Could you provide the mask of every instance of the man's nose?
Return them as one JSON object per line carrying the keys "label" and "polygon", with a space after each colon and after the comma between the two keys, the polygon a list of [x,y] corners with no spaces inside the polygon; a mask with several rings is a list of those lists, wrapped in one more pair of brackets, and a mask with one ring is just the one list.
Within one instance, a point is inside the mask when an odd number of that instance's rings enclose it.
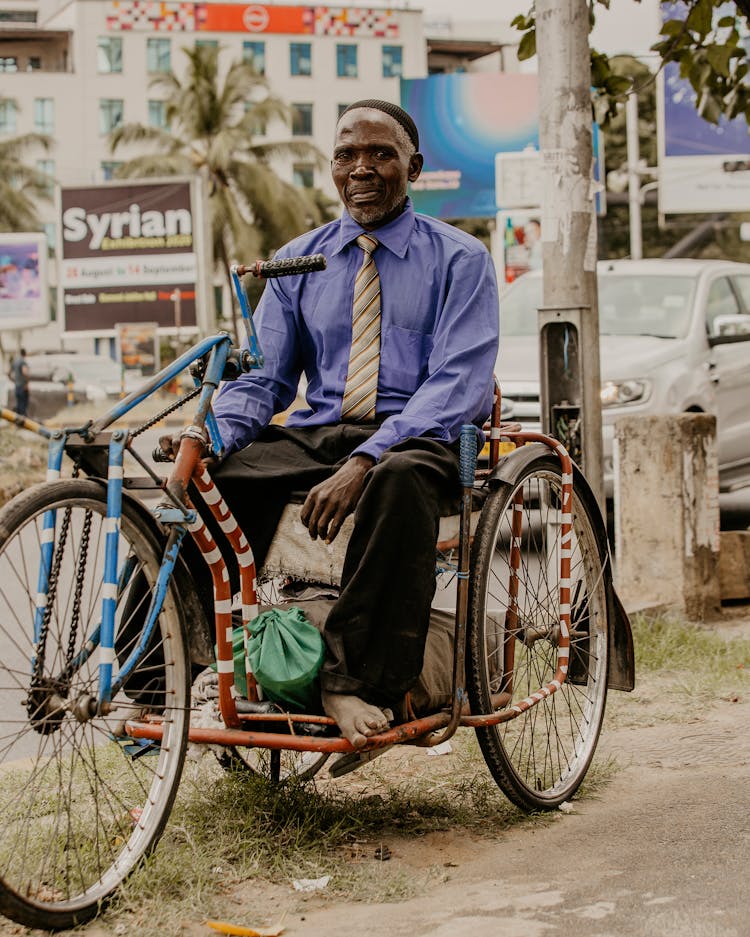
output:
{"label": "man's nose", "polygon": [[374,159],[368,154],[364,153],[356,156],[350,173],[356,173],[369,172],[373,170]]}

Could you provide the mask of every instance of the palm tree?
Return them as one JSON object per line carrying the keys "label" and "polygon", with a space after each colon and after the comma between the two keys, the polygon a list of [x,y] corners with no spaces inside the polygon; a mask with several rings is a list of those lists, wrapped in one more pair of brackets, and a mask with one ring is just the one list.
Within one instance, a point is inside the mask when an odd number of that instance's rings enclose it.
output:
{"label": "palm tree", "polygon": [[229,265],[236,260],[245,262],[260,254],[265,256],[281,244],[330,217],[319,196],[280,180],[270,165],[274,155],[294,156],[321,165],[324,158],[318,149],[306,142],[259,143],[256,139],[261,128],[272,118],[289,119],[289,108],[269,92],[267,82],[249,63],[233,62],[222,84],[218,76],[218,47],[199,46],[183,49],[190,62],[183,82],[172,73],[159,76],[150,84],[165,91],[167,130],[131,123],[115,129],[109,137],[113,154],[122,145],[149,144],[152,151],[128,160],[116,172],[118,178],[200,174],[207,183],[214,257],[229,279]]}
{"label": "palm tree", "polygon": [[[23,232],[40,230],[41,224],[37,209],[37,202],[51,199],[51,181],[49,177],[28,165],[29,154],[39,148],[46,152],[52,147],[52,140],[48,135],[37,133],[28,133],[16,137],[0,139],[0,232]],[[0,95],[0,108],[16,107],[16,100]]]}

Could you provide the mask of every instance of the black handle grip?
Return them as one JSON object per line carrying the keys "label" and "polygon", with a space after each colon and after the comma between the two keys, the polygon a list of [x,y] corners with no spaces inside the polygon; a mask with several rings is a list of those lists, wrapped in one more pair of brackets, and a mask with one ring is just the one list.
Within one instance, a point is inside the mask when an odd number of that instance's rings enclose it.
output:
{"label": "black handle grip", "polygon": [[172,457],[168,454],[159,446],[158,446],[152,450],[152,460],[155,462],[170,462],[174,461]]}
{"label": "black handle grip", "polygon": [[325,256],[321,254],[310,255],[266,261],[258,261],[250,265],[237,265],[236,272],[240,276],[250,273],[255,277],[270,278],[314,272],[325,269],[327,264]]}

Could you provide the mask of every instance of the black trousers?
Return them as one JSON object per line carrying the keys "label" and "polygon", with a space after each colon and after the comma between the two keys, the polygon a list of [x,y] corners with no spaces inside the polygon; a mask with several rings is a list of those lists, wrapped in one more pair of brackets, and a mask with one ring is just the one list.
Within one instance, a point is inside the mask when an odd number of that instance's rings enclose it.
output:
{"label": "black trousers", "polygon": [[[435,589],[435,550],[440,516],[456,512],[461,492],[458,467],[458,446],[416,436],[391,447],[366,475],[364,489],[354,514],[354,527],[347,550],[339,597],[325,624],[326,657],[321,674],[321,687],[327,691],[354,694],[380,706],[397,706],[421,673],[431,602]],[[229,457],[212,473],[215,481],[252,546],[258,567],[262,564],[281,514],[292,492],[309,489],[331,475],[347,459],[353,450],[376,431],[377,425],[338,424],[333,426],[305,428],[268,427],[254,443]]]}

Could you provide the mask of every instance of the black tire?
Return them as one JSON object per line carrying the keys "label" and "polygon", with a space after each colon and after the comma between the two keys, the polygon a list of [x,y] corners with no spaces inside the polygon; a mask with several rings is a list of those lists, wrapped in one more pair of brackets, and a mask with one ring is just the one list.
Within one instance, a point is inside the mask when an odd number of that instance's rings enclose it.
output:
{"label": "black tire", "polygon": [[[95,916],[139,861],[154,848],[167,822],[179,783],[187,744],[190,669],[177,597],[170,585],[151,641],[147,644],[144,657],[113,702],[119,707],[108,715],[89,718],[79,706],[77,718],[73,711],[75,701],[97,693],[99,650],[66,671],[66,664],[81,654],[101,618],[102,574],[106,525],[106,492],[101,484],[87,480],[65,480],[38,485],[11,501],[0,513],[0,718],[0,817],[0,912],[20,924],[48,930],[74,927]],[[125,503],[119,533],[114,675],[136,641],[160,563],[161,552],[153,532],[138,523],[137,511]],[[41,664],[34,669],[32,637],[44,514],[56,510],[52,557],[61,559],[43,646],[35,652]],[[163,717],[164,741],[147,745],[122,736],[123,720],[145,707]]]}
{"label": "black tire", "polygon": [[[467,671],[468,692],[472,713],[485,713],[517,704],[552,679],[558,665],[560,544],[558,536],[561,470],[557,456],[543,454],[520,469],[511,482],[502,481],[489,495],[482,511],[472,550]],[[604,714],[607,688],[608,631],[606,584],[598,531],[601,521],[597,506],[574,491],[572,510],[571,577],[571,639],[569,676],[561,688],[509,721],[476,730],[480,747],[493,777],[510,800],[524,810],[552,809],[571,797],[581,784],[594,754]],[[514,500],[522,494],[521,564],[518,570],[517,618],[507,614],[510,600],[511,528]]]}

